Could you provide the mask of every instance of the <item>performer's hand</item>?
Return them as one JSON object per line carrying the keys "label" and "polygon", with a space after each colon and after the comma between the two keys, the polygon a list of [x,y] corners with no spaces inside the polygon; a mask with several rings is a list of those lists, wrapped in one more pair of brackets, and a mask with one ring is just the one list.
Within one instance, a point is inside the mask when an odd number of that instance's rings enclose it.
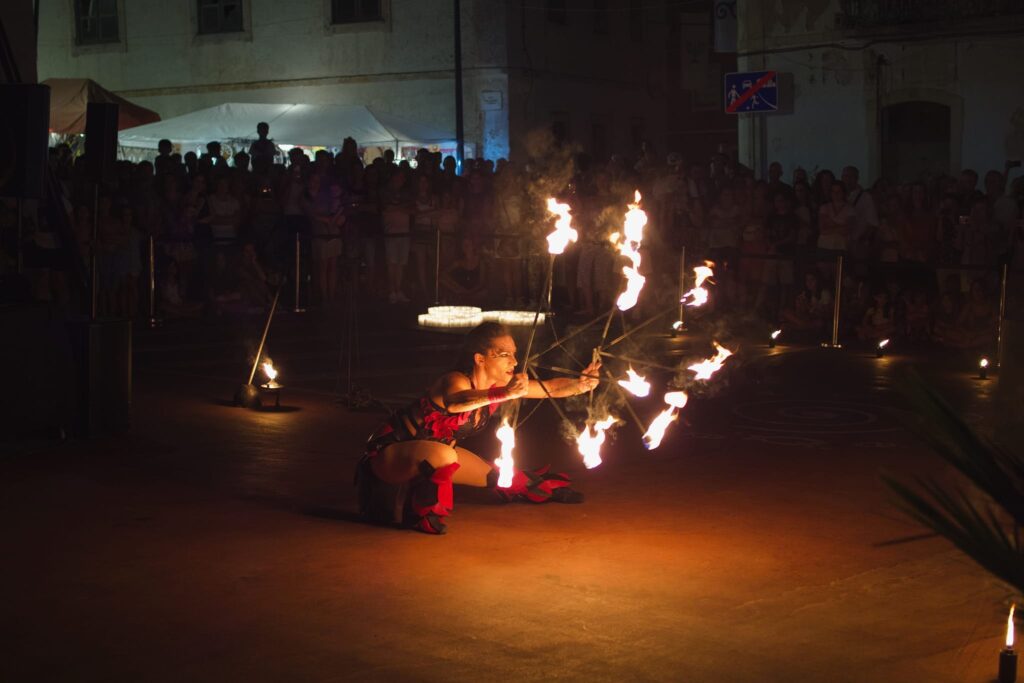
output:
{"label": "performer's hand", "polygon": [[601,369],[601,361],[598,359],[595,360],[582,371],[581,376],[578,380],[578,387],[579,393],[585,393],[591,391],[597,387],[599,383],[598,377]]}
{"label": "performer's hand", "polygon": [[527,374],[521,373],[513,376],[506,386],[509,399],[520,398],[526,395],[529,387],[529,380]]}

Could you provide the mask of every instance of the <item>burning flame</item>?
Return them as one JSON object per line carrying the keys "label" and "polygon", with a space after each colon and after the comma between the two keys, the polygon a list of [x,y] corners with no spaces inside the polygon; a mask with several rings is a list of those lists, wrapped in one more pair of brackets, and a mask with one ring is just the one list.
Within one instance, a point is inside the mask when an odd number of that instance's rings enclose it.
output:
{"label": "burning flame", "polygon": [[982,368],[987,368],[989,364],[989,363],[988,359],[983,357],[980,361],[979,366]]}
{"label": "burning flame", "polygon": [[707,289],[702,286],[704,282],[714,276],[713,269],[714,263],[706,260],[704,265],[693,268],[695,275],[695,287],[685,293],[680,301],[685,303],[688,298],[687,306],[699,306],[703,305],[707,302],[709,295]]}
{"label": "burning flame", "polygon": [[275,380],[278,373],[277,369],[275,369],[271,361],[268,360],[263,362],[261,367],[268,380],[271,381]]}
{"label": "burning flame", "polygon": [[683,322],[680,320],[676,320],[672,325],[672,329],[679,331],[683,326]]}
{"label": "burning flame", "polygon": [[627,370],[628,380],[619,380],[618,384],[623,387],[636,397],[645,397],[649,395],[651,385],[643,376],[638,374],[631,367]]}
{"label": "burning flame", "polygon": [[1006,648],[1011,649],[1013,648],[1015,635],[1013,618],[1015,609],[1015,606],[1012,603],[1007,622],[1006,637],[1005,642]]}
{"label": "burning flame", "polygon": [[548,250],[549,254],[562,254],[570,242],[575,243],[578,238],[578,233],[571,225],[572,218],[569,205],[557,202],[554,198],[547,198],[547,210],[558,217],[555,223],[555,230],[546,237],[549,244]]}
{"label": "burning flame", "polygon": [[501,443],[501,447],[500,456],[493,462],[499,471],[498,484],[498,488],[507,488],[512,485],[514,468],[513,451],[515,444],[515,434],[506,417],[496,432],[497,437]]}
{"label": "burning flame", "polygon": [[716,355],[711,358],[689,366],[688,369],[695,373],[695,380],[705,380],[710,379],[713,374],[722,368],[724,361],[734,353],[723,347],[716,342],[712,342],[716,349]]}
{"label": "burning flame", "polygon": [[885,348],[889,343],[891,341],[888,339],[882,339],[878,344],[878,348],[881,349]]}
{"label": "burning flame", "polygon": [[659,447],[668,426],[676,419],[678,411],[684,407],[687,401],[687,393],[680,391],[665,393],[664,400],[669,406],[655,418],[643,436],[644,445],[649,450],[653,450]]}
{"label": "burning flame", "polygon": [[630,264],[623,267],[623,272],[626,278],[626,288],[617,299],[617,307],[622,311],[626,311],[636,305],[640,292],[645,284],[645,277],[640,274],[641,256],[639,250],[643,237],[643,229],[647,222],[647,214],[638,207],[641,197],[639,190],[635,190],[635,203],[630,204],[626,214],[623,231],[624,237],[615,232],[610,238],[613,244],[617,246],[621,255],[626,257],[630,260]]}
{"label": "burning flame", "polygon": [[601,464],[600,449],[605,440],[605,431],[618,421],[614,416],[609,416],[605,420],[599,421],[591,426],[585,426],[577,438],[578,450],[583,457],[584,464],[589,470]]}
{"label": "burning flame", "polygon": [[778,338],[782,331],[781,329],[773,331],[770,336],[773,340]]}

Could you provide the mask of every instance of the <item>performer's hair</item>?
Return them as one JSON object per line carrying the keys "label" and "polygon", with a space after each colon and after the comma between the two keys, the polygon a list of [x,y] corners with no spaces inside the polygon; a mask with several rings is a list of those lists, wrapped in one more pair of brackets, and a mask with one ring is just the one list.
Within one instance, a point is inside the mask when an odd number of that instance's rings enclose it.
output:
{"label": "performer's hair", "polygon": [[475,363],[474,357],[476,353],[485,354],[491,348],[493,341],[497,338],[511,335],[510,329],[505,325],[495,322],[484,322],[471,330],[466,336],[457,362],[455,366],[456,370],[471,377]]}

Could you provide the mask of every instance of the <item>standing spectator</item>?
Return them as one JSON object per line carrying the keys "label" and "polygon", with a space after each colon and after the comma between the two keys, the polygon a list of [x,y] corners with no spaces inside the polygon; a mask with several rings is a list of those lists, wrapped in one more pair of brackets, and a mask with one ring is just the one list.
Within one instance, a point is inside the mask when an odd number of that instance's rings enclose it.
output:
{"label": "standing spectator", "polygon": [[208,201],[210,210],[209,223],[212,238],[216,241],[226,241],[238,239],[238,228],[241,221],[242,207],[238,199],[230,193],[229,180],[225,177],[219,177],[216,182],[214,195],[209,196]]}
{"label": "standing spectator", "polygon": [[1009,258],[1016,224],[1020,216],[1020,211],[1015,199],[1006,194],[1005,179],[1003,174],[995,170],[991,170],[986,173],[984,183],[989,212],[994,232],[995,250],[1000,261],[1004,261]]}
{"label": "standing spectator", "polygon": [[771,198],[780,192],[787,194],[792,194],[793,188],[782,180],[783,174],[783,168],[780,162],[775,161],[770,164],[768,170],[768,194]]}
{"label": "standing spectator", "polygon": [[900,257],[902,261],[915,264],[925,264],[931,261],[935,252],[935,217],[928,204],[928,199],[926,187],[921,181],[911,185],[909,196],[909,204],[905,212],[904,219],[902,226],[903,230],[900,240]]}
{"label": "standing spectator", "polygon": [[831,201],[832,194],[831,189],[835,181],[834,173],[828,169],[822,169],[816,174],[813,189],[813,196],[815,203],[819,206],[823,206]]}
{"label": "standing spectator", "polygon": [[[432,291],[432,286],[428,286],[428,279],[431,283],[433,278],[428,278],[428,257],[433,251],[433,247],[436,240],[435,231],[435,222],[438,199],[434,193],[430,180],[426,172],[420,172],[415,175],[415,194],[413,199],[415,208],[413,223],[412,240],[410,250],[415,272],[418,290],[422,295]],[[434,266],[432,261],[429,266]]]}
{"label": "standing spectator", "polygon": [[265,122],[261,122],[257,124],[257,131],[258,139],[252,142],[249,148],[249,154],[254,172],[260,175],[266,175],[269,171],[279,151],[273,140],[268,138],[269,132],[269,124]]}
{"label": "standing spectator", "polygon": [[336,262],[341,253],[340,228],[344,218],[339,186],[324,187],[323,177],[314,171],[308,178],[306,192],[303,198],[303,206],[310,228],[313,275],[317,285],[320,302],[326,306],[334,300],[336,289]]}
{"label": "standing spectator", "polygon": [[775,258],[765,259],[762,269],[762,283],[755,301],[755,309],[760,311],[767,302],[769,308],[767,312],[769,319],[777,319],[780,302],[789,299],[789,291],[793,284],[793,258],[797,235],[799,228],[799,222],[793,210],[791,195],[784,190],[777,190],[772,198],[773,211],[765,220],[765,229],[768,255]]}
{"label": "standing spectator", "polygon": [[842,178],[842,183],[848,193],[847,199],[854,212],[855,220],[850,224],[847,239],[847,250],[853,260],[863,270],[865,262],[870,258],[879,225],[878,213],[875,198],[859,184],[859,170],[853,166],[848,166],[843,169]]}
{"label": "standing spectator", "polygon": [[830,185],[830,200],[819,208],[819,235],[817,244],[819,252],[819,258],[830,261],[839,255],[845,255],[847,249],[848,237],[851,227],[855,220],[854,212],[847,199],[847,194],[842,184],[834,183]]}
{"label": "standing spectator", "polygon": [[381,220],[384,234],[389,294],[389,303],[408,303],[409,299],[402,290],[402,283],[404,272],[408,262],[410,246],[410,217],[413,212],[412,199],[407,188],[407,173],[397,169],[392,174],[385,189],[381,191]]}

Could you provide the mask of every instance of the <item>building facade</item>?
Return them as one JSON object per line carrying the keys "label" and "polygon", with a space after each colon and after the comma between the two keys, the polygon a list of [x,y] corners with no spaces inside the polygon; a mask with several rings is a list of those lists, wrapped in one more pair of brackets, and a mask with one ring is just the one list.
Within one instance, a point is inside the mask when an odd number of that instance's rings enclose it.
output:
{"label": "building facade", "polygon": [[847,164],[857,166],[868,181],[883,177],[899,182],[972,168],[982,173],[1024,155],[1024,90],[1016,86],[1024,77],[1024,3],[1014,0],[823,0],[798,3],[751,0],[740,5],[738,64],[743,72],[770,69],[779,71],[782,102],[779,113],[739,115],[740,160],[759,170],[777,159],[788,172],[795,167],[840,169]]}
{"label": "building facade", "polygon": [[[455,132],[453,0],[162,0],[40,0],[39,77],[88,77],[167,118],[225,102],[291,102],[359,104]],[[678,25],[682,3],[611,2],[606,0],[461,0],[465,138],[478,153],[489,158],[515,156],[528,130],[545,126],[601,156],[612,152],[631,153],[646,139],[664,148],[682,124],[671,109],[683,90],[678,74],[680,51]]]}
{"label": "building facade", "polygon": [[[739,114],[739,160],[764,176],[769,162],[780,161],[787,177],[799,166],[812,173],[825,167],[838,174],[846,164],[859,167],[862,185],[870,186],[876,179],[904,182],[972,169],[982,175],[1024,158],[1024,25],[1024,2],[1016,0],[740,0],[737,63],[741,72],[777,70],[780,89],[779,112],[767,114]],[[1011,270],[1006,318],[1001,327],[1003,353],[996,393],[996,432],[1001,443],[1021,443],[1024,414],[1024,322],[1015,303],[1020,280]],[[1021,167],[1011,167],[1010,181],[1020,177]]]}

